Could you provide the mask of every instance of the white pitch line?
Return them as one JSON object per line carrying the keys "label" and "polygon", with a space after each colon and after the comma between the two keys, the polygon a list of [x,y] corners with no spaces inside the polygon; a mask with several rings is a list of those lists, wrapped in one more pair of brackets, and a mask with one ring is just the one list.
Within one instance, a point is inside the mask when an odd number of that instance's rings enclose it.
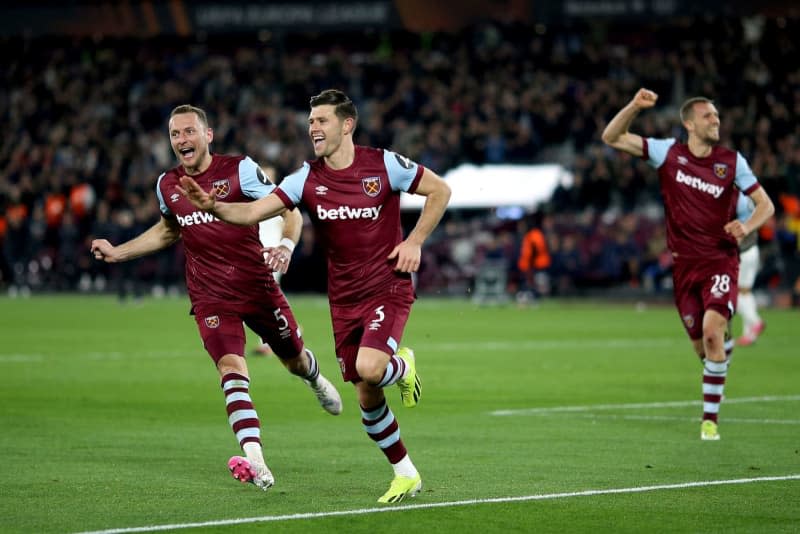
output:
{"label": "white pitch line", "polygon": [[32,354],[18,353],[8,353],[4,354],[0,354],[0,363],[28,363],[42,361],[44,360],[44,356],[42,354],[38,354],[30,353]]}
{"label": "white pitch line", "polygon": [[[517,409],[511,410],[494,410],[488,415],[501,416],[533,415],[560,412],[589,412],[597,410],[617,410],[651,408],[666,408],[696,406],[701,404],[701,400],[688,400],[686,401],[678,401],[643,403],[615,404],[606,404],[575,406],[563,406]],[[768,396],[733,398],[727,398],[723,401],[724,405],[746,403],[795,401],[800,400],[800,395],[788,395],[786,396]]]}
{"label": "white pitch line", "polygon": [[[125,358],[125,353],[117,351],[112,351],[102,352],[94,351],[86,352],[71,349],[57,353],[0,353],[0,364],[5,363],[22,363],[43,362],[49,359],[57,359],[66,357],[75,358],[84,358],[90,360],[119,360]],[[189,356],[199,354],[206,354],[199,351],[175,350],[149,350],[135,353],[137,358],[167,358]]]}
{"label": "white pitch line", "polygon": [[558,339],[548,340],[544,339],[517,341],[502,340],[464,341],[422,342],[414,345],[414,348],[421,348],[429,350],[445,351],[506,350],[542,350],[579,349],[622,349],[626,348],[637,349],[647,348],[670,347],[681,344],[681,340],[673,337],[635,339],[627,338],[605,339]]}
{"label": "white pitch line", "polygon": [[[655,416],[647,415],[627,415],[605,414],[578,414],[574,417],[593,419],[609,419],[632,420],[657,421],[679,421],[700,422],[700,417]],[[723,422],[730,423],[768,424],[777,425],[800,425],[800,420],[792,419],[783,420],[767,419],[737,418],[725,417]],[[538,414],[544,416],[557,415],[555,414],[545,413],[547,414]]]}
{"label": "white pitch line", "polygon": [[601,489],[510,497],[475,499],[445,502],[404,505],[393,507],[370,508],[324,512],[315,512],[210,521],[203,522],[133,527],[83,532],[79,534],[122,534],[140,532],[149,532],[231,525],[298,520],[360,515],[415,510],[486,504],[536,501],[580,497],[619,494],[628,494],[667,490],[714,486],[796,480],[800,480],[800,473],[791,475],[704,481],[622,488]]}

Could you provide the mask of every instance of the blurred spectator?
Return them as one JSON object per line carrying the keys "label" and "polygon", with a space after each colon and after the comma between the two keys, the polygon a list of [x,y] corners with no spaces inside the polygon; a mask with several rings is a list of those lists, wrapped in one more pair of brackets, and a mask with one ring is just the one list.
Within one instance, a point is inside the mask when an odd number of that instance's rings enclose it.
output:
{"label": "blurred spectator", "polygon": [[[119,302],[123,303],[130,298],[135,304],[143,295],[137,270],[141,264],[141,259],[118,263],[110,264],[111,281]],[[134,211],[128,207],[116,209],[112,214],[110,228],[111,232],[107,237],[112,243],[124,243],[138,236],[142,232],[137,225]]]}
{"label": "blurred spectator", "polygon": [[[83,250],[85,251],[87,246],[90,247],[92,240],[112,235],[117,231],[111,219],[111,211],[109,203],[105,200],[101,200],[96,207],[95,216],[89,234],[84,242]],[[81,289],[86,290],[94,289],[100,291],[105,290],[110,277],[110,263],[91,261],[83,276],[84,280],[80,287]]]}
{"label": "blurred spectator", "polygon": [[785,278],[792,292],[792,301],[795,306],[800,306],[800,197],[785,194],[780,196],[780,203],[784,212],[780,219],[777,235],[785,262]]}
{"label": "blurred spectator", "polygon": [[[562,163],[574,173],[574,186],[558,188],[551,202],[554,236],[545,232],[552,255],[552,286],[560,292],[581,291],[596,284],[657,287],[671,266],[661,258],[658,224],[649,224],[653,214],[664,217],[657,183],[642,161],[614,154],[599,142],[600,131],[634,86],[646,83],[675,105],[692,95],[704,94],[718,100],[729,115],[722,143],[738,145],[773,200],[781,194],[800,195],[800,108],[800,74],[789,58],[800,56],[797,35],[800,23],[795,16],[769,17],[759,26],[721,15],[691,21],[659,19],[656,25],[609,22],[602,32],[555,25],[536,31],[521,24],[483,23],[459,33],[430,33],[421,48],[418,38],[401,31],[367,34],[355,41],[332,35],[275,35],[273,41],[258,44],[228,36],[176,37],[163,41],[37,37],[5,38],[4,49],[13,50],[0,73],[0,119],[11,134],[0,139],[0,196],[6,228],[3,243],[4,285],[41,290],[77,286],[101,290],[106,274],[83,262],[84,250],[73,254],[69,247],[83,247],[97,219],[117,219],[120,208],[132,209],[136,224],[153,224],[159,215],[143,198],[150,197],[159,170],[170,166],[172,157],[162,129],[169,109],[188,102],[208,108],[216,120],[215,147],[221,153],[251,153],[262,162],[274,161],[280,174],[290,173],[309,157],[306,96],[333,85],[349,91],[363,112],[357,142],[397,150],[442,174],[462,162]],[[470,285],[492,235],[501,226],[486,212],[450,215],[431,238],[419,276],[420,290],[458,293]],[[797,252],[786,240],[797,236],[795,217],[784,212],[776,227],[775,258],[764,258],[782,288],[792,287],[798,277]],[[146,261],[136,270],[160,295],[181,287],[182,249],[176,247]],[[643,135],[678,135],[669,107],[641,118]],[[309,278],[295,278],[292,287],[310,287]]]}
{"label": "blurred spectator", "polygon": [[550,293],[549,270],[551,266],[551,259],[547,240],[542,228],[543,216],[537,212],[526,219],[521,225],[523,229],[522,238],[517,266],[520,273],[520,286],[517,296],[517,303],[521,305],[529,304]]}
{"label": "blurred spectator", "polygon": [[28,264],[31,258],[31,241],[27,216],[27,207],[18,203],[18,194],[11,200],[12,204],[6,209],[5,224],[5,230],[3,240],[3,255],[9,279],[9,288],[12,295],[23,293],[29,293],[30,289],[27,279]]}
{"label": "blurred spectator", "polygon": [[55,281],[56,289],[65,290],[75,289],[81,274],[79,268],[79,256],[86,256],[76,218],[74,212],[68,208],[63,212],[61,222],[58,227],[58,248],[54,257],[55,261],[54,270],[60,274]]}
{"label": "blurred spectator", "polygon": [[673,258],[671,251],[667,248],[665,227],[658,223],[654,228],[653,232],[647,239],[644,252],[642,259],[642,281],[644,289],[651,293],[658,293],[665,289],[671,289],[672,280],[671,276],[672,272]]}
{"label": "blurred spectator", "polygon": [[548,242],[552,257],[552,263],[550,271],[551,277],[551,282],[554,294],[562,296],[571,294],[574,290],[576,286],[576,282],[579,277],[581,272],[582,262],[578,248],[576,235],[572,233],[568,233],[561,239],[554,235],[548,236]]}

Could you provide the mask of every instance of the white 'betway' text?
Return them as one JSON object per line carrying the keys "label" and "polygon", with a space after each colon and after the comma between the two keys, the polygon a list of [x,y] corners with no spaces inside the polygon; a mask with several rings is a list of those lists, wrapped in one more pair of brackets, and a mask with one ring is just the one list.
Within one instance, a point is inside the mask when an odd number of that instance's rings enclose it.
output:
{"label": "white 'betway' text", "polygon": [[686,174],[679,170],[677,170],[676,181],[687,185],[693,188],[710,194],[715,198],[719,198],[724,190],[724,186],[709,183],[697,177]]}
{"label": "white 'betway' text", "polygon": [[220,220],[211,214],[203,211],[196,211],[184,216],[176,215],[177,220],[182,227],[187,226],[214,222]]}
{"label": "white 'betway' text", "polygon": [[341,220],[366,219],[377,220],[381,210],[382,206],[358,208],[347,206],[341,206],[337,208],[326,209],[317,204],[317,215],[320,220]]}

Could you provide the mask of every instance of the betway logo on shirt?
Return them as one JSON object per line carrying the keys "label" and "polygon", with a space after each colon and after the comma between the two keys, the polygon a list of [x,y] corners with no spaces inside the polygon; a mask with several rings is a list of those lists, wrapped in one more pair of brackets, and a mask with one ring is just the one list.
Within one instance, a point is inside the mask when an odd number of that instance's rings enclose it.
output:
{"label": "betway logo on shirt", "polygon": [[381,210],[382,206],[358,208],[347,206],[341,206],[337,208],[326,209],[317,204],[317,215],[320,220],[345,220],[366,219],[377,220]]}
{"label": "betway logo on shirt", "polygon": [[687,185],[693,188],[710,194],[715,198],[719,198],[724,191],[724,187],[720,185],[709,183],[697,177],[686,174],[679,170],[677,170],[676,181]]}
{"label": "betway logo on shirt", "polygon": [[176,215],[177,220],[182,227],[213,222],[220,220],[211,214],[203,211],[196,211],[185,216]]}

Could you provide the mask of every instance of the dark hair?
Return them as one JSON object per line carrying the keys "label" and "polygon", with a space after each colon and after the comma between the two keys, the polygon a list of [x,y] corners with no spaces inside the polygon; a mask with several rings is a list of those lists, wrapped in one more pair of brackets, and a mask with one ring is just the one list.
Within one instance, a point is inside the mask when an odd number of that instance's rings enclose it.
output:
{"label": "dark hair", "polygon": [[186,104],[184,105],[180,105],[174,108],[171,112],[169,117],[170,119],[174,116],[180,114],[193,113],[197,116],[204,127],[208,129],[208,121],[206,112],[202,109],[191,105]]}
{"label": "dark hair", "polygon": [[335,106],[334,112],[336,116],[343,120],[351,117],[356,123],[358,119],[358,113],[354,104],[346,94],[341,91],[334,89],[328,89],[315,96],[311,97],[310,102],[310,107],[313,108],[322,105],[331,105]]}
{"label": "dark hair", "polygon": [[693,108],[694,104],[701,103],[706,103],[713,104],[712,100],[706,97],[699,96],[687,99],[682,105],[680,109],[680,118],[682,122],[684,122],[692,117],[694,112]]}

